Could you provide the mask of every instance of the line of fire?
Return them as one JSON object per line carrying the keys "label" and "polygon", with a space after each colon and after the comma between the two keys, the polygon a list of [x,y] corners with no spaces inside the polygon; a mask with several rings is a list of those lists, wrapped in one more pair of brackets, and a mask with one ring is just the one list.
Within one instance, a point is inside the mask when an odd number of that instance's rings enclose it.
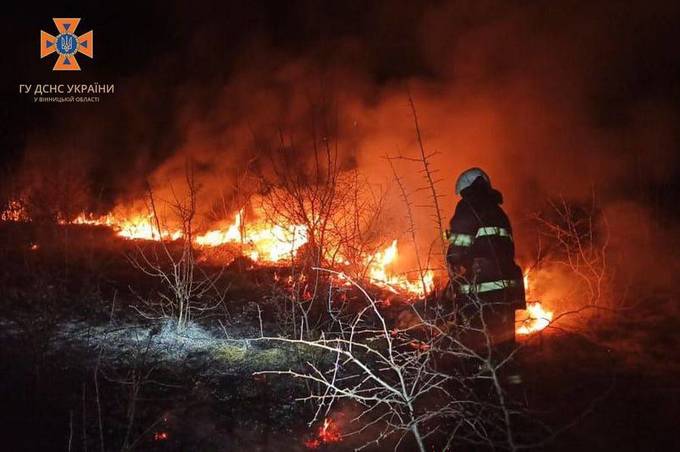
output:
{"label": "line of fire", "polygon": [[[671,43],[678,42],[680,7],[662,1],[576,5],[571,2],[380,2],[147,2],[133,16],[122,6],[70,8],[55,19],[17,5],[7,29],[14,37],[34,36],[34,42],[17,42],[5,57],[16,59],[16,73],[2,79],[21,88],[4,109],[0,167],[0,382],[3,450],[130,451],[311,451],[671,450],[679,414],[678,247],[680,55]],[[103,87],[98,94],[61,101],[63,90]],[[37,86],[50,97],[27,95]]]}

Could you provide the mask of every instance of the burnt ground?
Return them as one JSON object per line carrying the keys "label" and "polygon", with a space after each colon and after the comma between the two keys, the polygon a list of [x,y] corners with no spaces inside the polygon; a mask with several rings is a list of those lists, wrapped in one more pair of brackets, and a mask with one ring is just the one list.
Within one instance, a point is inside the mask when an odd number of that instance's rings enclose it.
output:
{"label": "burnt ground", "polygon": [[[674,450],[676,442],[674,431],[680,418],[680,384],[677,374],[667,362],[675,351],[669,351],[664,358],[648,356],[632,365],[630,350],[620,349],[587,339],[578,334],[561,333],[552,335],[550,331],[521,354],[521,367],[525,380],[520,397],[525,399],[529,408],[534,410],[536,416],[553,426],[557,435],[551,442],[539,449],[561,451],[585,450],[602,451],[612,450],[626,451]],[[616,325],[620,335],[624,336],[633,332],[622,325]],[[655,364],[645,361],[659,359]]]}
{"label": "burnt ground", "polygon": [[[0,232],[2,267],[0,285],[0,396],[3,403],[1,425],[4,450],[101,450],[120,450],[125,442],[137,450],[178,451],[223,451],[238,450],[285,451],[306,450],[304,442],[314,430],[307,425],[312,416],[311,407],[293,400],[307,392],[303,385],[285,377],[253,376],[256,370],[294,368],[309,359],[323,359],[304,350],[247,340],[257,335],[260,323],[252,305],[266,298],[275,269],[227,267],[222,278],[229,283],[228,312],[198,320],[179,336],[170,322],[142,320],[130,306],[136,304],[136,294],[153,292],[154,286],[131,269],[123,254],[135,250],[129,242],[117,239],[104,229],[84,227],[67,231],[2,225]],[[667,450],[675,446],[675,427],[680,416],[680,384],[678,378],[678,317],[670,297],[642,302],[633,316],[628,313],[591,318],[578,333],[553,329],[524,343],[517,362],[524,382],[511,390],[537,418],[551,426],[555,434],[539,445],[538,450]],[[361,443],[348,439],[338,444],[322,446],[322,450],[350,450]],[[277,313],[266,311],[264,321],[269,333],[277,334]],[[392,450],[390,443],[376,449]]]}
{"label": "burnt ground", "polygon": [[[301,389],[287,379],[256,379],[252,374],[253,370],[279,368],[295,363],[297,351],[265,346],[249,345],[245,341],[212,343],[213,335],[198,327],[189,328],[177,339],[173,329],[123,326],[96,330],[82,324],[60,325],[60,332],[37,356],[23,335],[4,336],[2,356],[3,435],[10,450],[66,450],[71,436],[71,450],[100,449],[98,413],[101,409],[105,450],[120,450],[127,434],[136,450],[239,450],[255,446],[261,450],[278,450],[281,443],[290,444],[289,450],[302,450],[302,441],[292,445],[287,438],[303,438],[308,429],[300,420],[309,415],[305,407],[291,402]],[[136,412],[131,421],[130,410]]]}

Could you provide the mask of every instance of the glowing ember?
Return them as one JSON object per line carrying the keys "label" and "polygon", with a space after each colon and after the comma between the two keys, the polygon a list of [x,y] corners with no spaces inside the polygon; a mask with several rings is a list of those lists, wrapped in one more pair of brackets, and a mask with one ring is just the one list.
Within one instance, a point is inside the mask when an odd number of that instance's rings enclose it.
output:
{"label": "glowing ember", "polygon": [[169,438],[169,434],[168,433],[163,431],[159,431],[154,433],[154,441],[164,441],[168,439]]}
{"label": "glowing ember", "polygon": [[335,422],[331,418],[326,418],[322,426],[320,426],[315,437],[304,442],[305,446],[310,449],[318,449],[322,445],[340,442],[342,438],[339,430]]}
{"label": "glowing ember", "polygon": [[12,200],[8,202],[7,207],[4,211],[0,211],[0,221],[29,221],[29,216],[26,211],[22,202],[17,200]]}
{"label": "glowing ember", "polygon": [[525,310],[526,318],[521,323],[516,332],[520,335],[528,335],[542,330],[550,324],[553,318],[553,312],[545,310],[540,302],[528,302],[526,312]]}
{"label": "glowing ember", "polygon": [[431,347],[428,343],[416,340],[409,341],[409,345],[415,350],[421,351],[424,352],[428,351]]}

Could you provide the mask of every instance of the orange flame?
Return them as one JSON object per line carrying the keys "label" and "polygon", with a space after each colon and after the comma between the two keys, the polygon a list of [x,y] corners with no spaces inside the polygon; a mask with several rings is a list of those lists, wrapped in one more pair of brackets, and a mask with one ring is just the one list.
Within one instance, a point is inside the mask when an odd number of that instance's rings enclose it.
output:
{"label": "orange flame", "polygon": [[236,214],[232,224],[228,225],[226,229],[219,229],[211,230],[202,235],[197,236],[195,240],[198,245],[205,246],[218,246],[227,243],[242,243],[241,228],[243,209]]}
{"label": "orange flame", "polygon": [[379,286],[386,288],[392,292],[397,293],[405,291],[413,295],[423,296],[431,291],[433,287],[434,274],[430,269],[424,273],[422,281],[411,281],[406,276],[392,273],[389,271],[389,267],[393,265],[398,259],[398,242],[395,238],[391,243],[384,251],[380,251],[366,258],[368,266],[368,276],[371,282]]}
{"label": "orange flame", "polygon": [[18,200],[10,200],[7,205],[7,208],[3,211],[0,212],[0,221],[13,221],[17,222],[22,221],[27,221],[30,219],[28,214],[22,202]]}
{"label": "orange flame", "polygon": [[[293,257],[300,248],[308,242],[308,232],[306,226],[273,224],[260,219],[248,223],[244,223],[244,208],[234,215],[233,219],[194,237],[195,245],[205,248],[213,248],[228,244],[238,245],[242,253],[255,261],[270,263],[278,263]],[[86,213],[82,213],[72,220],[72,224],[110,227],[118,237],[133,240],[172,241],[182,239],[183,230],[170,228],[163,224],[158,224],[153,215],[140,206],[129,211],[117,208],[108,214],[99,216]],[[367,269],[367,279],[372,283],[392,292],[422,297],[433,289],[435,275],[429,270],[423,273],[422,277],[412,280],[405,275],[394,272],[393,268],[399,257],[397,240],[393,240],[386,248],[360,259]],[[17,201],[12,203],[7,210],[2,213],[1,220],[18,221],[26,217],[23,204]],[[351,265],[346,259],[336,253],[333,260],[341,265]],[[59,224],[66,224],[67,220],[59,220]]]}
{"label": "orange flame", "polygon": [[[527,309],[520,312],[519,316],[524,316],[524,318],[516,329],[516,334],[521,335],[529,335],[545,329],[553,320],[553,312],[545,309],[540,301],[533,302],[527,302]],[[526,296],[527,298],[531,297],[533,290],[532,280],[529,278],[530,272],[528,271],[524,273],[524,283]]]}
{"label": "orange flame", "polygon": [[519,326],[516,331],[518,335],[528,335],[543,330],[552,322],[553,316],[553,312],[545,310],[540,302],[527,302],[526,317]]}
{"label": "orange flame", "polygon": [[[254,261],[263,260],[269,262],[278,262],[291,257],[303,245],[308,241],[307,229],[303,226],[297,225],[286,227],[278,225],[268,225],[262,222],[242,228],[243,209],[236,214],[232,223],[223,228],[214,229],[196,237],[195,241],[197,245],[207,247],[214,247],[230,243],[245,245],[250,249],[249,256]],[[245,233],[241,232],[245,229]]]}
{"label": "orange flame", "polygon": [[[517,327],[515,331],[518,335],[525,336],[535,333],[544,329],[552,322],[553,316],[553,312],[545,309],[540,301],[534,301],[532,302],[527,302],[527,309],[519,312],[519,316],[524,318]],[[529,271],[524,272],[524,289],[527,299],[532,296],[534,289],[531,278],[529,278]]]}
{"label": "orange flame", "polygon": [[136,214],[128,217],[122,218],[111,213],[106,215],[97,217],[82,213],[71,222],[74,224],[81,224],[107,226],[112,228],[118,235],[127,239],[156,240],[179,240],[182,236],[181,230],[173,230],[161,229],[159,235],[159,228],[155,225],[153,215],[149,214]]}
{"label": "orange flame", "polygon": [[[235,215],[232,222],[221,228],[214,229],[196,237],[195,241],[197,245],[205,247],[214,247],[229,243],[244,245],[249,251],[248,256],[255,261],[263,261],[273,263],[280,262],[293,256],[298,249],[308,241],[307,229],[300,225],[285,227],[278,225],[268,225],[262,221],[242,227],[243,209]],[[428,270],[423,276],[423,281],[411,281],[405,276],[392,273],[389,268],[398,260],[398,241],[394,239],[387,248],[365,258],[365,263],[368,267],[368,278],[372,283],[396,293],[406,292],[416,296],[423,296],[433,289],[434,273]]]}

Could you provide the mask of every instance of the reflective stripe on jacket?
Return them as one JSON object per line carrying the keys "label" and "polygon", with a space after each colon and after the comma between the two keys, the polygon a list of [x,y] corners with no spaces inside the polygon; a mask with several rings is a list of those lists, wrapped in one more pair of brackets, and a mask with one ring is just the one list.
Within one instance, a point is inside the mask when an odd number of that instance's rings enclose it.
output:
{"label": "reflective stripe on jacket", "polygon": [[474,236],[470,234],[450,233],[448,237],[448,242],[454,246],[462,246],[467,247],[472,246],[476,238],[496,235],[501,237],[505,237],[512,240],[512,236],[509,230],[502,227],[488,226],[479,228]]}
{"label": "reflective stripe on jacket", "polygon": [[518,287],[522,282],[515,280],[498,280],[496,281],[492,281],[475,284],[460,284],[458,289],[460,293],[466,294],[477,293],[482,293],[509,288]]}

